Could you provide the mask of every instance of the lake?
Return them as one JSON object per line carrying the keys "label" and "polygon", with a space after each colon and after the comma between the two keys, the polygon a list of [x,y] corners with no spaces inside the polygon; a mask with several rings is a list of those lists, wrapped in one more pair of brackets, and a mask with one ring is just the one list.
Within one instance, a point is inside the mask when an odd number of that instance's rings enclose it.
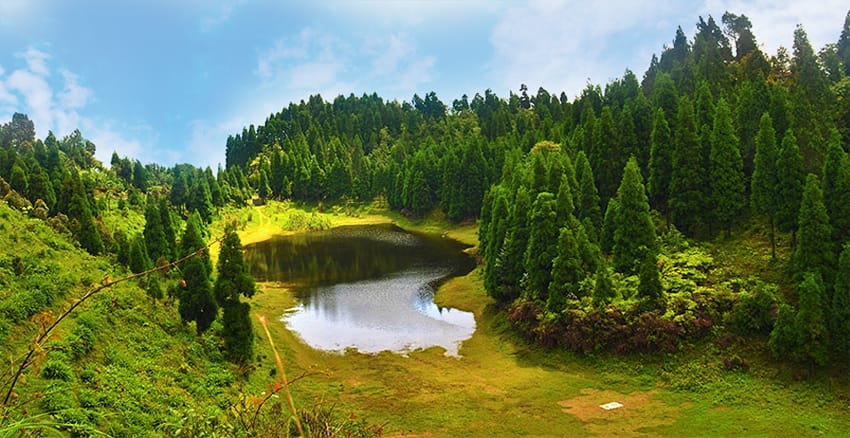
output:
{"label": "lake", "polygon": [[403,353],[436,346],[445,349],[447,355],[457,356],[460,343],[470,337],[476,328],[472,313],[450,308],[440,308],[433,301],[435,288],[449,278],[466,274],[474,268],[475,261],[462,251],[465,247],[458,242],[438,236],[406,231],[392,224],[340,227],[325,231],[278,237],[245,247],[245,259],[253,276],[259,281],[279,281],[291,285],[299,304],[280,319],[311,347],[322,350],[343,352],[350,348],[366,353],[389,351]]}

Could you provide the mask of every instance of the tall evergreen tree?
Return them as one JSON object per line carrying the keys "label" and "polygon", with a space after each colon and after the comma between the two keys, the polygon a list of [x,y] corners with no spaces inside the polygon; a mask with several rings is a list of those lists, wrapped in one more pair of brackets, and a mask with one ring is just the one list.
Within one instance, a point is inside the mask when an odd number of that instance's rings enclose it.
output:
{"label": "tall evergreen tree", "polygon": [[569,227],[562,227],[560,231],[557,247],[557,255],[552,263],[551,282],[548,288],[549,293],[546,305],[549,312],[559,312],[563,310],[567,299],[576,299],[581,298],[579,291],[579,283],[584,276],[581,267],[581,259],[578,248],[577,239]]}
{"label": "tall evergreen tree", "polygon": [[145,224],[143,232],[145,242],[150,260],[156,262],[162,257],[168,260],[171,254],[171,248],[166,239],[161,220],[161,214],[156,204],[152,201],[147,204],[145,215]]}
{"label": "tall evergreen tree", "polygon": [[687,97],[683,97],[679,104],[677,120],[674,132],[674,147],[672,157],[673,164],[669,189],[669,206],[673,222],[679,229],[688,234],[693,235],[696,231],[704,214],[705,201],[704,196],[707,184],[704,168],[702,149],[698,138],[692,105]]}
{"label": "tall evergreen tree", "polygon": [[832,249],[832,232],[827,212],[823,200],[823,196],[817,176],[813,174],[809,174],[806,179],[806,183],[803,190],[798,219],[799,228],[798,233],[798,244],[793,258],[794,264],[794,271],[797,278],[802,278],[804,274],[811,272],[818,272],[820,276],[828,281],[832,278],[832,272],[834,260]]}
{"label": "tall evergreen tree", "polygon": [[527,274],[525,287],[530,297],[544,301],[548,299],[548,288],[551,280],[552,264],[557,252],[558,231],[557,224],[556,202],[554,196],[548,192],[540,192],[531,207],[529,223],[533,225],[530,230],[528,245],[524,258],[525,262],[525,270]]}
{"label": "tall evergreen tree", "polygon": [[614,236],[616,231],[619,226],[619,202],[616,198],[612,198],[608,203],[604,217],[604,221],[600,237],[600,247],[601,251],[607,254],[611,254],[613,250],[615,242]]}
{"label": "tall evergreen tree", "polygon": [[528,246],[530,229],[529,224],[529,212],[532,208],[528,192],[524,186],[520,186],[516,191],[514,203],[511,213],[511,217],[503,246],[496,260],[496,268],[500,274],[496,291],[497,301],[504,303],[512,302],[519,296],[520,286],[520,281],[525,271],[524,264],[525,253]]}
{"label": "tall evergreen tree", "polygon": [[222,240],[217,266],[218,274],[214,288],[214,295],[217,303],[224,309],[223,326],[223,336],[226,355],[232,362],[243,363],[249,361],[253,354],[253,332],[249,314],[250,306],[240,301],[240,295],[249,298],[253,296],[255,292],[254,280],[247,271],[242,252],[242,246],[237,233],[232,227],[228,227]]}
{"label": "tall evergreen tree", "polygon": [[178,295],[179,301],[178,310],[184,322],[195,321],[197,334],[200,335],[208,329],[217,316],[218,307],[214,299],[209,274],[202,259],[198,257],[194,257],[185,261],[182,268],[183,276],[181,283],[181,289]]}
{"label": "tall evergreen tree", "polygon": [[206,244],[203,234],[203,223],[197,211],[189,216],[183,233],[181,238],[180,247],[180,258],[198,251],[203,253],[196,258],[202,259],[202,264],[205,268],[208,275],[212,273],[212,264],[210,260],[209,253],[205,248]]}
{"label": "tall evergreen tree", "polygon": [[779,306],[777,319],[770,334],[768,344],[775,359],[784,359],[792,357],[797,348],[797,341],[798,337],[796,323],[796,314],[790,305],[784,303]]}
{"label": "tall evergreen tree", "polygon": [[774,218],[778,207],[781,202],[777,195],[776,191],[779,184],[779,173],[777,167],[777,156],[775,132],[769,113],[765,112],[761,118],[758,133],[756,137],[756,149],[754,159],[754,169],[751,181],[751,206],[756,213],[767,217],[769,222],[769,236],[771,244],[772,258],[776,259],[775,245]]}
{"label": "tall evergreen tree", "polygon": [[832,241],[837,243],[850,241],[850,155],[841,147],[841,139],[839,131],[832,129],[823,171],[823,196],[833,233]]}
{"label": "tall evergreen tree", "polygon": [[148,255],[148,253],[143,236],[137,235],[130,242],[128,258],[128,266],[133,273],[140,273],[152,268],[152,263]]}
{"label": "tall evergreen tree", "polygon": [[666,217],[669,226],[669,210],[668,206],[669,188],[672,171],[672,156],[673,146],[670,129],[663,111],[660,107],[655,114],[651,136],[651,144],[649,164],[648,190],[650,203]]}
{"label": "tall evergreen tree", "polygon": [[796,315],[795,322],[797,338],[796,344],[797,348],[795,356],[799,360],[816,364],[821,366],[826,364],[829,357],[828,352],[829,340],[826,322],[823,312],[823,308],[825,301],[825,294],[823,280],[818,272],[809,272],[804,275],[802,283],[798,286],[799,298],[799,309]]}
{"label": "tall evergreen tree", "polygon": [[636,273],[644,250],[649,251],[648,256],[654,258],[657,252],[657,245],[655,228],[649,213],[649,205],[648,200],[636,159],[632,156],[627,163],[617,195],[619,204],[617,226],[614,235],[613,260],[615,269],[619,272],[630,274]]}
{"label": "tall evergreen tree", "polygon": [[578,187],[577,199],[574,199],[575,207],[575,215],[581,221],[588,219],[595,229],[593,234],[597,234],[602,226],[603,218],[598,191],[596,186],[592,169],[584,151],[582,150],[577,152],[575,164]]}
{"label": "tall evergreen tree", "polygon": [[714,223],[724,228],[728,234],[735,219],[740,216],[746,204],[742,158],[739,151],[739,144],[732,125],[731,113],[725,99],[721,98],[717,104],[711,138],[710,166],[709,185],[710,183],[709,203],[712,207],[710,211]]}
{"label": "tall evergreen tree", "polygon": [[166,244],[168,251],[164,254],[170,261],[178,256],[176,244],[177,241],[176,236],[176,232],[169,205],[168,199],[162,196],[159,203],[160,222],[161,222]]}
{"label": "tall evergreen tree", "polygon": [[615,292],[612,281],[609,274],[607,264],[603,262],[598,265],[595,278],[595,283],[593,293],[593,305],[600,308],[605,306],[611,302],[615,296]]}
{"label": "tall evergreen tree", "polygon": [[639,280],[638,289],[638,296],[641,302],[640,306],[642,310],[654,310],[663,307],[663,289],[660,278],[655,252],[645,247],[640,247],[638,264],[639,262],[638,275]]}
{"label": "tall evergreen tree", "polygon": [[832,301],[829,316],[829,324],[830,332],[833,337],[832,343],[837,358],[847,358],[850,353],[850,243],[846,243],[840,255],[834,283]]}
{"label": "tall evergreen tree", "polygon": [[796,245],[795,240],[798,214],[799,214],[804,182],[806,177],[804,171],[802,157],[793,132],[788,129],[781,143],[777,160],[778,178],[776,193],[782,201],[776,208],[776,225],[781,232],[792,232],[792,246]]}

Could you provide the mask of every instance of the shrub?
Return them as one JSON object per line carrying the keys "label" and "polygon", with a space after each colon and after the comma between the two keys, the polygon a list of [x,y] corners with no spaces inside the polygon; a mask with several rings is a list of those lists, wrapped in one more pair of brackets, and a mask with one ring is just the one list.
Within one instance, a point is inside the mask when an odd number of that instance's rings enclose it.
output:
{"label": "shrub", "polygon": [[729,319],[730,326],[736,332],[742,335],[750,335],[754,334],[769,335],[775,323],[780,302],[776,294],[777,286],[762,283],[756,287],[753,292],[742,292],[739,299],[733,306]]}
{"label": "shrub", "polygon": [[74,376],[72,368],[68,363],[68,357],[63,353],[53,352],[48,355],[48,358],[43,367],[41,372],[42,376],[48,379],[65,381],[66,382],[71,382]]}

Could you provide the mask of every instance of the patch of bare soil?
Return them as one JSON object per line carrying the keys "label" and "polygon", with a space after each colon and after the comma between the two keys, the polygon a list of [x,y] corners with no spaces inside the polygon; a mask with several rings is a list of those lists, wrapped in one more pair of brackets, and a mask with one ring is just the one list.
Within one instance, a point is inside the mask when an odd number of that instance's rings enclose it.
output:
{"label": "patch of bare soil", "polygon": [[[662,436],[653,429],[665,426],[673,425],[682,406],[671,406],[655,398],[655,391],[639,392],[624,394],[608,390],[599,390],[587,388],[581,390],[582,395],[557,403],[562,407],[563,411],[574,416],[583,423],[586,430],[597,436],[635,437],[640,436]],[[619,402],[624,406],[614,409],[606,410],[599,406],[611,402]]]}

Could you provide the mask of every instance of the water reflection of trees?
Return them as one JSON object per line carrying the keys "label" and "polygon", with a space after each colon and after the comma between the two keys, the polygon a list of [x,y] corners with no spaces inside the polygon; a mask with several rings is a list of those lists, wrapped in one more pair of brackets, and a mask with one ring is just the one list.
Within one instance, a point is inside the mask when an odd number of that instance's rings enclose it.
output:
{"label": "water reflection of trees", "polygon": [[393,227],[349,227],[326,232],[281,237],[249,246],[246,250],[245,257],[253,275],[260,280],[294,282],[306,286],[319,286],[379,278],[417,264],[438,264],[467,271],[472,268],[470,258],[461,252],[461,246],[454,241],[423,235],[412,235]]}

